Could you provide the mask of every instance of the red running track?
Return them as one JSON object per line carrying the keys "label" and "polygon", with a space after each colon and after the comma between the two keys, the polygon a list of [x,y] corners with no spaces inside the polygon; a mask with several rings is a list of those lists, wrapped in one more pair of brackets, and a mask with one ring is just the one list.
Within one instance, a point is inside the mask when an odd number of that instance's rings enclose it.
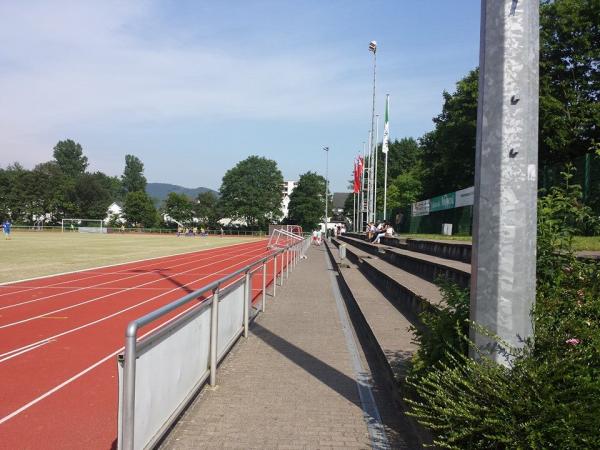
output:
{"label": "red running track", "polygon": [[[131,321],[269,254],[265,241],[260,241],[96,269],[0,286],[0,449],[109,449],[116,445],[117,421],[117,369],[116,356],[123,348],[125,327]],[[262,286],[262,270],[253,277],[253,298],[258,299]],[[176,311],[162,321],[141,331],[142,336],[182,311]],[[267,284],[272,283],[273,261],[269,259]]]}

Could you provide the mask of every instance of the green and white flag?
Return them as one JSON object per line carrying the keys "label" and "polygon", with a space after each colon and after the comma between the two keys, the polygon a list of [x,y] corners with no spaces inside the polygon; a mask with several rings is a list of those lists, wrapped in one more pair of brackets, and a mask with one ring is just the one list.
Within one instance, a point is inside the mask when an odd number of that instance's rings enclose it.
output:
{"label": "green and white flag", "polygon": [[382,148],[382,152],[384,153],[388,153],[389,147],[388,149],[389,139],[389,93],[386,97],[385,117],[384,120],[384,128]]}

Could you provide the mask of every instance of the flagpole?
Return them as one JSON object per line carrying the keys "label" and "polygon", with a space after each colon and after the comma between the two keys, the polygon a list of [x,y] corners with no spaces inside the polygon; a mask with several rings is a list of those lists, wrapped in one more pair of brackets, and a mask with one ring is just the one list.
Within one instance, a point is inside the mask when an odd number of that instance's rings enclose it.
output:
{"label": "flagpole", "polygon": [[[389,93],[386,96],[386,106],[384,128],[384,141],[386,141],[385,146],[385,150],[384,177],[384,207],[383,216],[384,222],[387,218],[387,175],[388,157],[389,147],[388,149],[389,135]],[[384,146],[382,142],[382,151]]]}
{"label": "flagpole", "polygon": [[373,161],[372,154],[372,135],[369,131],[368,142],[369,147],[368,158],[368,170],[367,175],[368,179],[367,186],[367,222],[371,222],[372,208],[372,174],[373,176],[372,165]]}
{"label": "flagpole", "polygon": [[386,221],[387,215],[386,213],[387,209],[387,171],[388,159],[388,155],[389,154],[385,153],[385,161],[384,168],[385,166],[384,179],[384,193],[383,220]]}
{"label": "flagpole", "polygon": [[367,162],[367,143],[363,141],[363,162],[360,177],[360,191],[361,195],[360,206],[360,229],[363,230],[363,227],[368,220],[366,215],[363,221],[363,212],[367,213],[365,198],[365,174]]}
{"label": "flagpole", "polygon": [[376,117],[375,142],[374,140],[374,191],[373,200],[373,207],[375,222],[377,219],[377,178],[378,156],[378,134],[379,118],[379,114],[377,114]]}
{"label": "flagpole", "polygon": [[353,195],[353,231],[356,232],[356,192],[354,192]]}

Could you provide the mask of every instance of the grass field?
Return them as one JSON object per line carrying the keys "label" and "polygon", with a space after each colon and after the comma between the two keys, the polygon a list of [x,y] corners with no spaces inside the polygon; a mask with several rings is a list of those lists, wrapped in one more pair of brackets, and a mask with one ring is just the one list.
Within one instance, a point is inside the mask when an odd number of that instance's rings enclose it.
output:
{"label": "grass field", "polygon": [[2,260],[0,267],[0,283],[106,265],[200,250],[251,241],[257,239],[250,237],[177,237],[173,235],[149,235],[113,234],[103,235],[76,233],[31,232],[14,232],[11,240],[0,240],[0,253]]}
{"label": "grass field", "polygon": [[[600,236],[575,236],[573,242],[574,251],[600,251]],[[404,238],[424,239],[445,240],[449,240],[466,241],[471,242],[471,236],[448,236],[440,234],[405,234],[398,236]]]}

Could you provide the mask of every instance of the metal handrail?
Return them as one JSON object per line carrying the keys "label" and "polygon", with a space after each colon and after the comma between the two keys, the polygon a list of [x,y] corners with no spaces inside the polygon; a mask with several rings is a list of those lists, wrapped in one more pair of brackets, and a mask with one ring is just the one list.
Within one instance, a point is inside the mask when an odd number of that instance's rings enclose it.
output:
{"label": "metal handrail", "polygon": [[[277,258],[281,253],[282,259],[286,256],[286,280],[289,275],[289,271],[297,263],[303,250],[301,241],[273,251],[268,255],[241,268],[179,299],[145,315],[129,323],[126,329],[123,372],[123,398],[122,437],[122,449],[134,449],[135,384],[136,370],[136,360],[139,347],[143,347],[144,342],[153,338],[158,333],[164,333],[177,325],[176,321],[139,339],[137,338],[138,330],[196,299],[208,292],[213,294],[202,302],[202,307],[209,307],[216,298],[218,304],[219,291],[224,284],[244,273],[245,277],[236,280],[225,288],[243,280],[246,285],[245,301],[250,303],[250,287],[248,286],[250,275],[258,270],[259,266],[263,266],[263,283],[262,310],[265,311],[265,290],[266,264],[270,259],[274,259],[273,297],[275,293],[277,280]],[[213,384],[216,371],[216,355],[211,355],[211,384]],[[244,337],[248,336],[248,311],[246,306],[244,318]],[[282,263],[280,280],[283,284],[283,265]],[[216,352],[216,347],[211,349],[211,354]],[[213,314],[216,314],[216,308],[213,308]]]}

